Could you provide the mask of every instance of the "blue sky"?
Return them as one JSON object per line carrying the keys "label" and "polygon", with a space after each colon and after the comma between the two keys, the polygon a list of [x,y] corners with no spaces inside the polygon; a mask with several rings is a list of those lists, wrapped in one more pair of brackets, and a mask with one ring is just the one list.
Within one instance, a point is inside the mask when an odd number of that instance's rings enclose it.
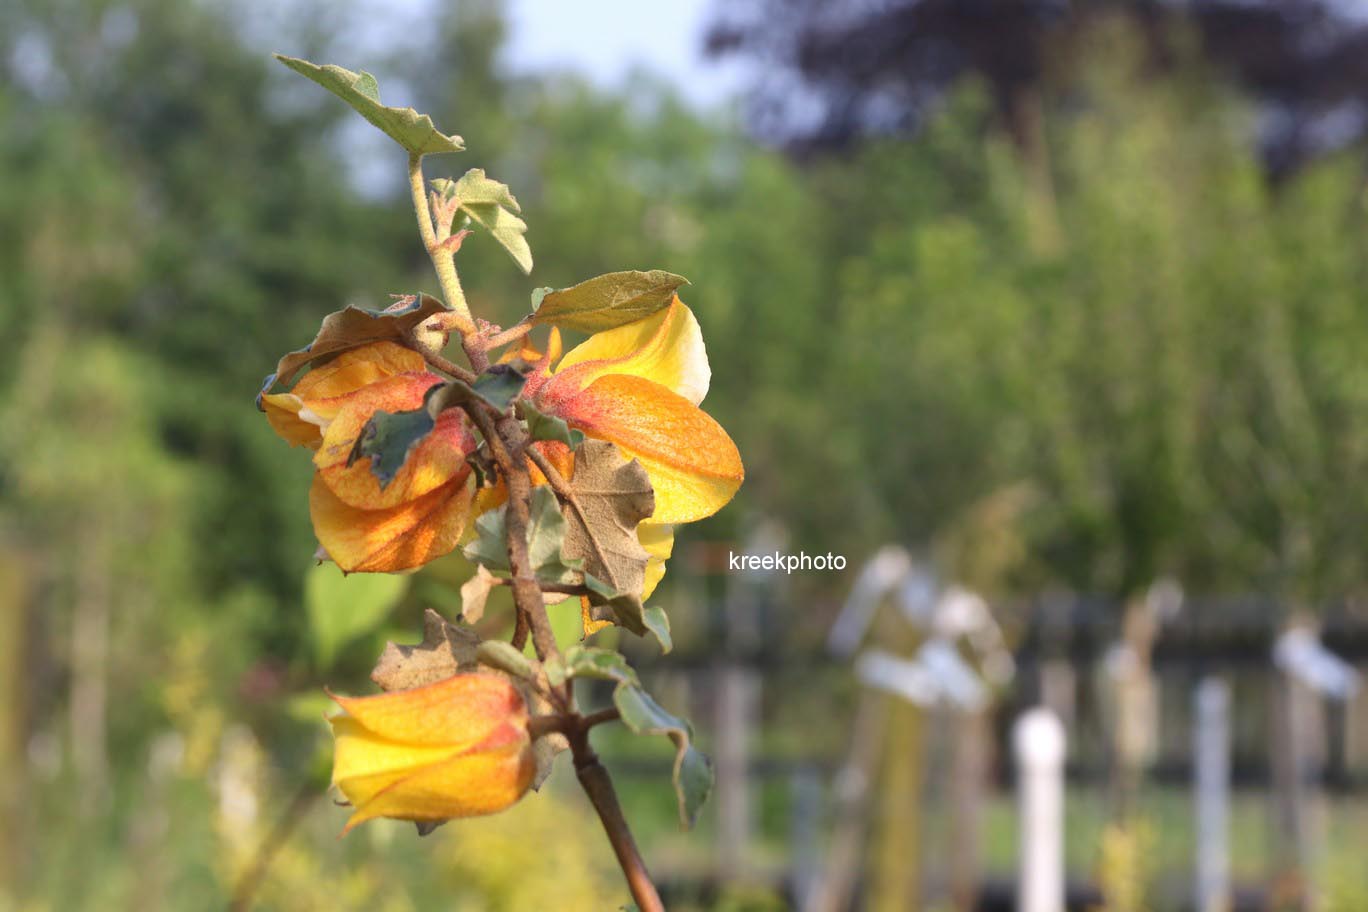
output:
{"label": "blue sky", "polygon": [[645,66],[667,77],[695,104],[706,107],[722,103],[739,87],[738,67],[704,59],[701,52],[702,38],[714,0],[658,0],[654,3],[628,0],[509,0],[512,38],[507,60],[515,69],[572,68],[603,85],[617,85],[634,66]]}

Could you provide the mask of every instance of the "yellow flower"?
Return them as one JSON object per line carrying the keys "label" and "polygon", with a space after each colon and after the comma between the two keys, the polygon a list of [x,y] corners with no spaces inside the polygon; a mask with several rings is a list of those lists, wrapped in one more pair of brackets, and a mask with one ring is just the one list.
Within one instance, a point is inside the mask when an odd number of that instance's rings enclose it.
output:
{"label": "yellow flower", "polygon": [[[345,571],[393,571],[417,567],[455,549],[473,516],[498,506],[507,498],[504,484],[474,492],[466,458],[477,446],[468,418],[455,408],[442,413],[433,431],[411,450],[398,474],[382,489],[367,458],[349,462],[358,435],[377,410],[391,413],[421,408],[426,391],[443,379],[428,370],[420,354],[388,341],[350,350],[310,370],[290,392],[262,396],[262,405],[274,429],[287,441],[314,449],[317,471],[309,496],[315,532],[326,553]],[[649,554],[643,598],[649,596],[661,578],[673,545],[673,525],[709,517],[733,497],[745,476],[739,452],[723,428],[698,407],[708,389],[710,370],[699,326],[692,313],[676,296],[669,306],[650,317],[594,335],[561,357],[560,334],[553,329],[546,354],[525,345],[502,360],[523,359],[533,365],[521,397],[589,436],[610,441],[645,468],[655,492],[655,512],[638,527],[638,539]],[[534,444],[567,478],[573,475],[573,455],[564,444],[544,441]],[[546,483],[539,470],[530,465],[533,484]]]}
{"label": "yellow flower", "polygon": [[344,712],[330,719],[335,739],[333,783],[356,809],[343,832],[378,816],[426,823],[494,813],[515,804],[530,787],[536,767],[528,725],[528,709],[522,694],[505,677],[485,673],[462,674],[422,687],[362,698],[332,696]]}
{"label": "yellow flower", "polygon": [[555,415],[589,436],[614,442],[626,458],[637,458],[647,472],[655,492],[655,512],[638,527],[638,539],[652,556],[647,568],[644,598],[657,586],[673,545],[672,525],[707,518],[731,500],[744,479],[744,467],[735,444],[720,425],[698,407],[708,390],[710,370],[700,329],[692,312],[676,296],[669,306],[651,317],[596,334],[566,354],[554,368],[550,367],[561,345],[556,332],[523,393],[542,413]]}
{"label": "yellow flower", "polygon": [[309,494],[314,531],[325,552],[345,571],[395,571],[416,567],[453,550],[465,529],[473,493],[466,457],[476,446],[466,415],[454,409],[443,413],[432,432],[416,446],[392,480],[382,488],[367,458],[348,463],[356,439],[375,411],[398,412],[421,408],[425,393],[443,379],[428,370],[422,356],[393,342],[379,342],[353,349],[310,370],[289,393],[263,395],[261,404],[276,433],[293,444],[312,447],[317,471]]}

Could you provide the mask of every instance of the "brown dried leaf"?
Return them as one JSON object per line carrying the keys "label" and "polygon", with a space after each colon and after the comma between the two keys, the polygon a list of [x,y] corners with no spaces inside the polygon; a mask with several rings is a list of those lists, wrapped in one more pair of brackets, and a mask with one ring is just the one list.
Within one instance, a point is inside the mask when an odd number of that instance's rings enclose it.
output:
{"label": "brown dried leaf", "polygon": [[424,641],[417,645],[399,645],[391,642],[384,649],[371,675],[371,680],[387,691],[405,690],[434,683],[459,673],[475,671],[478,667],[477,650],[480,639],[474,632],[449,623],[436,612],[428,608],[424,618]]}
{"label": "brown dried leaf", "polygon": [[637,538],[637,525],[654,512],[654,494],[646,471],[636,459],[626,461],[613,443],[586,438],[575,450],[574,473],[568,484],[575,503],[564,510],[567,523],[562,552],[567,559],[584,559],[583,571],[615,590],[620,596],[611,602],[619,623],[638,634],[647,632],[641,616],[641,600],[645,570],[649,556]]}
{"label": "brown dried leaf", "polygon": [[[391,307],[378,311],[353,305],[325,316],[314,340],[307,347],[285,354],[279,361],[275,372],[266,378],[261,393],[265,394],[277,383],[288,384],[300,369],[311,362],[329,359],[345,351],[375,342],[388,341],[402,343],[416,330],[420,336],[432,335],[420,326],[434,315],[449,311],[444,302],[425,294],[400,296]],[[438,348],[437,339],[429,339]]]}
{"label": "brown dried leaf", "polygon": [[476,574],[460,586],[460,591],[462,602],[462,617],[466,623],[475,624],[483,617],[488,597],[494,586],[498,584],[498,579],[482,565],[477,565]]}

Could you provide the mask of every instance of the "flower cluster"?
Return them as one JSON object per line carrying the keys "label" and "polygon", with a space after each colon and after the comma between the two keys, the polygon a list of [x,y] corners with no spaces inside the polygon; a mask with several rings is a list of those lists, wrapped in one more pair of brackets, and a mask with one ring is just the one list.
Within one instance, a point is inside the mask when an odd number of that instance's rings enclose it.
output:
{"label": "flower cluster", "polygon": [[[468,457],[476,450],[476,436],[465,413],[456,408],[441,412],[434,430],[416,445],[395,477],[382,487],[367,458],[353,459],[357,439],[376,412],[393,413],[420,409],[429,390],[443,381],[416,352],[392,342],[374,342],[343,353],[306,373],[290,392],[263,395],[262,405],[274,429],[288,442],[314,449],[315,478],[310,493],[311,516],[322,550],[345,571],[395,571],[418,567],[455,549],[476,515],[498,506],[507,496],[502,483],[476,491]],[[697,319],[677,297],[652,316],[595,334],[561,357],[560,332],[553,327],[545,353],[527,347],[506,357],[530,366],[521,396],[543,414],[554,416],[590,437],[610,441],[645,468],[655,493],[655,513],[637,529],[640,542],[651,556],[643,599],[659,582],[673,543],[673,525],[709,517],[732,498],[745,476],[738,450],[724,429],[698,406],[708,389],[710,370]],[[573,459],[567,445],[553,441],[533,443],[568,476],[573,476]],[[546,480],[533,468],[534,483]]]}

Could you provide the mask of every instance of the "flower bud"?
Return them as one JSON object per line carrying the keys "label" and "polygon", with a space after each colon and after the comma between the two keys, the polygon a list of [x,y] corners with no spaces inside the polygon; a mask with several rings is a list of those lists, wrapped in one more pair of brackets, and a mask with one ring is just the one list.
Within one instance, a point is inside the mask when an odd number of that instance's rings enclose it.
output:
{"label": "flower bud", "polygon": [[454,676],[427,686],[368,697],[352,698],[333,696],[344,712],[329,719],[335,739],[333,783],[356,808],[343,833],[360,823],[380,816],[426,823],[494,813],[513,805],[529,789],[536,767],[528,725],[528,709],[522,693],[505,677],[493,674],[471,673]]}

